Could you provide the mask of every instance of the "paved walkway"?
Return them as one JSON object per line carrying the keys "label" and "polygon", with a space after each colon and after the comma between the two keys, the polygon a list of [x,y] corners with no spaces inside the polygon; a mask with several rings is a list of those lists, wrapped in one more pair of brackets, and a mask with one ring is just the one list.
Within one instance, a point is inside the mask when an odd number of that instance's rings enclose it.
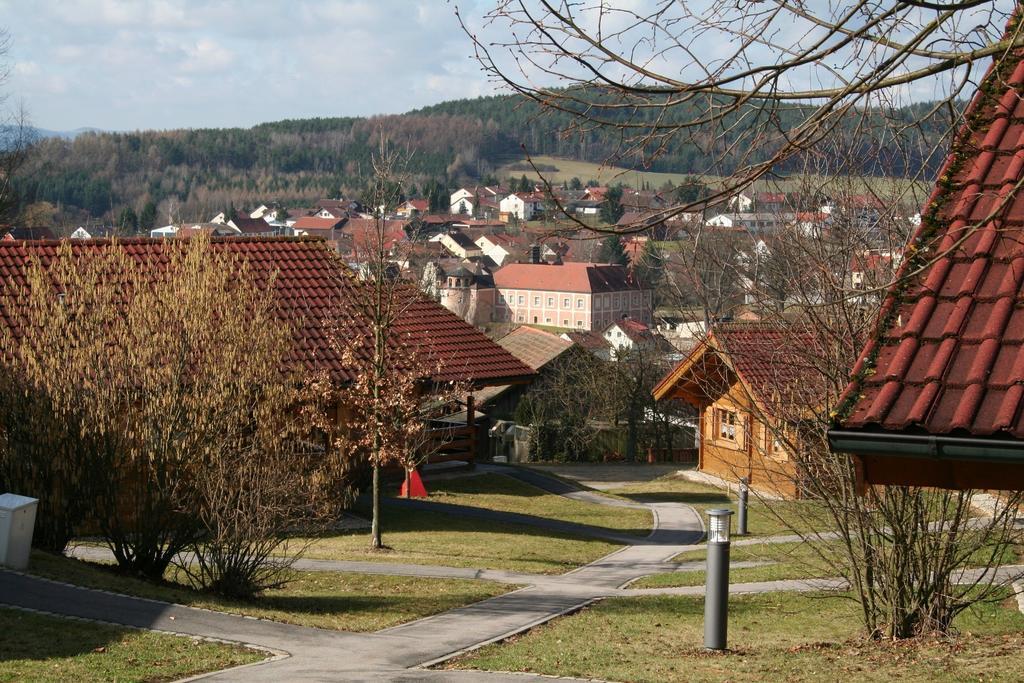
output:
{"label": "paved walkway", "polygon": [[[0,603],[62,615],[242,643],[263,648],[278,655],[263,663],[206,675],[204,681],[388,680],[393,681],[520,681],[534,676],[477,672],[433,671],[419,668],[443,661],[470,649],[506,638],[608,596],[666,594],[699,595],[704,587],[638,590],[625,588],[632,580],[652,574],[679,570],[681,566],[668,561],[678,553],[691,549],[704,536],[701,518],[691,507],[676,503],[627,504],[651,509],[655,527],[647,538],[628,537],[631,544],[599,560],[561,576],[541,576],[511,572],[382,563],[301,560],[295,568],[316,571],[338,571],[486,579],[527,586],[507,594],[371,634],[353,634],[283,624],[76,587],[9,571],[0,571]],[[597,503],[621,505],[624,501],[574,489],[567,483],[519,468],[504,468],[500,471],[551,491]],[[788,581],[733,586],[735,591],[816,590],[836,586],[813,582]],[[76,555],[90,557],[105,552],[97,548],[78,548]],[[506,522],[523,516],[495,512]],[[700,562],[682,568],[701,569]]]}

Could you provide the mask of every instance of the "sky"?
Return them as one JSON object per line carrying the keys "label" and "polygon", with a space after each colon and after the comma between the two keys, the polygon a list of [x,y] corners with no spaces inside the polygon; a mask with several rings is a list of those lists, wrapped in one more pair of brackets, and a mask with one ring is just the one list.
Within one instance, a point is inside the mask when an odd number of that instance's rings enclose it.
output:
{"label": "sky", "polygon": [[[11,75],[0,89],[8,104],[23,103],[35,127],[64,131],[84,127],[119,130],[246,126],[279,119],[400,113],[447,100],[497,93],[497,89],[473,58],[473,45],[460,26],[455,10],[484,42],[507,42],[514,27],[484,20],[497,0],[0,0],[0,30],[6,30],[10,42],[5,61]],[[649,40],[647,23],[617,35],[635,16],[663,10],[656,24],[673,31],[692,24],[693,13],[718,17],[719,25],[733,30],[741,24],[730,15],[756,5],[724,3],[719,0],[617,0],[603,4],[608,13],[578,15],[581,24],[595,30],[599,25],[611,47],[673,77],[697,81],[728,59],[747,38],[715,32],[695,32],[675,44]],[[820,28],[782,19],[761,36],[769,45],[755,46],[733,67],[746,68],[746,56],[769,64],[802,43],[811,44],[819,39]],[[998,37],[1014,0],[987,0],[982,7],[961,13],[952,29],[974,41],[973,26]],[[784,85],[798,90],[826,86],[833,73],[848,73],[854,53],[787,73]],[[919,80],[898,95],[913,100],[939,99],[957,79],[953,75]],[[819,14],[842,13],[843,2],[806,0]],[[509,71],[517,62],[506,51],[494,49],[501,68]],[[553,85],[549,73],[527,66],[527,75]],[[556,66],[575,76],[576,60],[564,60]],[[603,6],[595,0],[572,4],[573,8]],[[990,20],[991,6],[1005,13],[997,21]],[[586,48],[570,40],[563,43],[574,50]],[[610,77],[623,77],[609,66]],[[927,47],[943,50],[942,42]]]}
{"label": "sky", "polygon": [[[121,130],[243,126],[287,118],[397,113],[447,100],[495,92],[471,55],[471,45],[457,22],[454,4],[441,0],[0,0],[0,27],[8,31],[10,77],[3,90],[11,100],[23,102],[35,126],[53,130],[70,130],[81,127]],[[458,0],[459,11],[468,17],[479,16],[480,0]]]}

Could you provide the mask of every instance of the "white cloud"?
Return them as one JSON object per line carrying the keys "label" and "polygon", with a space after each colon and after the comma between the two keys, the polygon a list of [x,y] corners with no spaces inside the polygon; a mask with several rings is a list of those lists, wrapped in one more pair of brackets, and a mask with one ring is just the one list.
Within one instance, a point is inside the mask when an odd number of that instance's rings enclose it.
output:
{"label": "white cloud", "polygon": [[180,65],[180,70],[187,73],[207,73],[221,71],[228,68],[234,64],[236,56],[226,45],[208,38],[203,38],[184,48],[186,58]]}

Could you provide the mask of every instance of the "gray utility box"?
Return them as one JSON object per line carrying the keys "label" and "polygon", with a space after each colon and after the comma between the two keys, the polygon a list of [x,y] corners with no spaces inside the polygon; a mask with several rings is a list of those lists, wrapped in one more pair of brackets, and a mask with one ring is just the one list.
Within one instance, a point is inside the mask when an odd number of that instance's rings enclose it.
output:
{"label": "gray utility box", "polygon": [[28,566],[38,500],[33,498],[18,495],[11,493],[0,494],[0,565],[17,570],[26,570]]}

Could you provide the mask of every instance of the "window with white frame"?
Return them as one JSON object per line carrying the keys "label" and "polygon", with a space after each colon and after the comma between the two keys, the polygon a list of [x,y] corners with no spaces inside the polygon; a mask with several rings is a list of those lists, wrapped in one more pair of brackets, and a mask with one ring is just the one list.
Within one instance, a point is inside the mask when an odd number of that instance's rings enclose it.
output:
{"label": "window with white frame", "polygon": [[538,308],[541,304],[541,297],[539,296],[534,296],[533,302],[534,306],[538,306]]}
{"label": "window with white frame", "polygon": [[563,308],[570,308],[570,298],[567,297],[563,299]]}
{"label": "window with white frame", "polygon": [[726,409],[719,407],[714,407],[714,435],[716,439],[733,442],[738,442],[738,417],[736,411]]}
{"label": "window with white frame", "polygon": [[584,306],[584,299],[582,298],[578,298],[577,301],[577,306],[576,304],[577,309],[582,309]]}
{"label": "window with white frame", "polygon": [[522,305],[526,302],[523,295],[519,295],[517,301],[518,305]]}
{"label": "window with white frame", "polygon": [[554,307],[554,297],[548,297],[547,300],[547,307],[551,308]]}

